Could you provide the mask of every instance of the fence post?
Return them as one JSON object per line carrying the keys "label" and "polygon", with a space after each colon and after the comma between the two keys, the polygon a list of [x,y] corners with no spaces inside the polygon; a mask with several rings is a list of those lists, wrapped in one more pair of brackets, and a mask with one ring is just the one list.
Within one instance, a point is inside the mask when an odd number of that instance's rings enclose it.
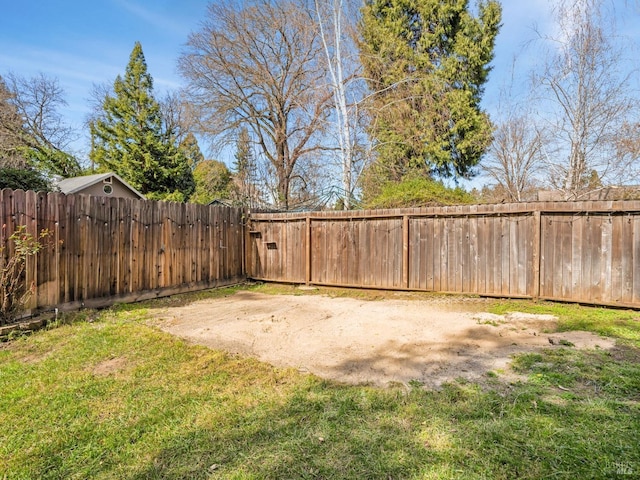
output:
{"label": "fence post", "polygon": [[311,277],[312,273],[311,268],[311,254],[312,250],[311,241],[312,237],[311,232],[311,219],[310,215],[307,215],[305,220],[306,230],[306,245],[305,260],[306,264],[305,275],[305,282],[308,287],[311,282]]}
{"label": "fence post", "polygon": [[402,277],[403,287],[408,289],[409,287],[409,233],[409,216],[404,214],[403,219],[403,236],[402,269]]}
{"label": "fence post", "polygon": [[241,228],[241,239],[242,243],[241,248],[242,255],[241,256],[241,276],[246,280],[248,276],[248,270],[247,266],[249,255],[249,250],[250,242],[249,233],[250,229],[249,225],[250,219],[250,211],[247,207],[242,207],[240,216],[241,222],[240,224]]}
{"label": "fence post", "polygon": [[533,262],[533,287],[532,298],[535,299],[539,298],[540,294],[540,280],[541,260],[542,216],[538,205],[533,213],[534,217],[533,248],[533,252],[532,256]]}

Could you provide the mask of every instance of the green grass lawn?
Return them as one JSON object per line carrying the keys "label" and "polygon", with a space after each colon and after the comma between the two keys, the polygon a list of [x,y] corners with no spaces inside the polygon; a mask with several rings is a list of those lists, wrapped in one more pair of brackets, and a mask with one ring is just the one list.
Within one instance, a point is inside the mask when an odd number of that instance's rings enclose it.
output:
{"label": "green grass lawn", "polygon": [[517,356],[512,367],[527,380],[508,384],[499,373],[489,372],[483,386],[461,381],[449,384],[439,391],[427,391],[417,385],[387,389],[345,386],[247,359],[191,345],[151,327],[147,322],[149,306],[233,293],[233,288],[209,293],[74,315],[74,321],[0,344],[0,479],[79,479],[90,478],[139,479],[540,479],[639,478],[640,474],[640,332],[637,312],[529,302],[497,302],[491,307],[495,313],[513,310],[559,314],[559,329],[588,329],[619,339],[614,351],[578,351],[569,347]]}

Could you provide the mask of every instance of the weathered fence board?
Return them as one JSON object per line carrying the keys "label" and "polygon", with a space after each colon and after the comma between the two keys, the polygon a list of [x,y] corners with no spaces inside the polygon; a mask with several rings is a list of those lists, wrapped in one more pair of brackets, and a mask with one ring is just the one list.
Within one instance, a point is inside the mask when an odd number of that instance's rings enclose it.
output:
{"label": "weathered fence board", "polygon": [[578,212],[571,214],[560,214],[548,213],[542,226],[542,273],[540,295],[544,298],[615,305],[639,305],[638,286],[640,282],[639,256],[640,240],[638,233],[640,214],[636,209],[638,205],[629,205],[630,211],[612,209],[608,211],[599,210]]}
{"label": "weathered fence board", "polygon": [[[2,190],[0,196],[1,245],[10,247],[8,238],[19,225],[24,225],[33,236],[46,229],[52,234],[44,240],[49,246],[39,254],[28,259],[26,281],[36,289],[28,307],[34,312],[54,307],[71,308],[107,305],[116,301],[127,301],[233,283],[244,280],[243,209],[187,204],[157,202],[105,197],[95,197]],[[4,253],[9,256],[12,252],[9,247]]]}
{"label": "weathered fence board", "polygon": [[[252,232],[246,249],[254,260],[248,267],[248,276],[269,281],[387,289],[401,289],[511,297],[526,297],[621,306],[640,307],[640,201],[591,202],[554,202],[350,212],[322,212],[291,214],[253,214],[250,219]],[[270,244],[287,245],[288,264],[282,263],[276,251],[265,249]]]}

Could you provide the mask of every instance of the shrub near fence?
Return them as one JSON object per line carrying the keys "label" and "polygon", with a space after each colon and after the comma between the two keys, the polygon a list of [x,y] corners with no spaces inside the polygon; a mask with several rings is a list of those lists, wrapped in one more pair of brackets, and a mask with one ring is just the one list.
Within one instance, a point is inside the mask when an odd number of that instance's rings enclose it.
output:
{"label": "shrub near fence", "polygon": [[235,283],[244,280],[243,209],[190,204],[157,202],[117,198],[1,190],[0,195],[0,240],[3,244],[19,225],[26,225],[27,231],[35,235],[45,228],[51,232],[51,247],[28,259],[26,274],[27,285],[34,286],[35,292],[28,306],[32,311],[46,310],[55,306],[63,308],[95,307]]}
{"label": "shrub near fence", "polygon": [[640,308],[640,201],[594,201],[590,202],[545,202],[514,204],[462,206],[369,211],[297,213],[283,214],[252,214],[250,224],[247,265],[249,277],[259,280],[339,286],[477,294],[490,296],[536,298]]}

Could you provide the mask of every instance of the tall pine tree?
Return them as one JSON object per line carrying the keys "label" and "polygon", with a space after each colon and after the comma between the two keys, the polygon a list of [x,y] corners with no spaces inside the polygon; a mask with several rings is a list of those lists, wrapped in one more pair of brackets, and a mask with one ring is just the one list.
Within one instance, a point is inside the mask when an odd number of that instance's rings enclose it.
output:
{"label": "tall pine tree", "polygon": [[113,95],[106,95],[103,102],[103,112],[91,125],[92,148],[89,158],[103,170],[114,171],[142,193],[153,199],[163,199],[184,201],[193,193],[195,186],[191,169],[183,149],[178,147],[174,132],[164,126],[159,105],[153,95],[153,80],[148,71],[141,44],[136,42],[127,65],[124,77],[118,76],[114,82]]}
{"label": "tall pine tree", "polygon": [[365,0],[360,27],[361,40],[360,49],[364,75],[372,92],[368,110],[372,119],[370,132],[378,153],[378,162],[373,166],[377,178],[373,181],[398,181],[410,174],[418,173],[443,177],[467,177],[490,143],[492,127],[487,114],[480,109],[480,101],[493,57],[494,41],[499,29],[501,10],[499,3],[493,0],[479,4],[477,18],[469,11],[468,0]]}
{"label": "tall pine tree", "polygon": [[235,162],[234,160],[233,168],[238,188],[238,194],[241,205],[247,207],[252,207],[255,202],[257,195],[257,191],[255,186],[256,166],[252,150],[250,136],[247,128],[241,128],[236,144]]}
{"label": "tall pine tree", "polygon": [[184,139],[180,144],[180,148],[185,156],[188,163],[191,169],[194,171],[198,164],[204,161],[204,156],[201,151],[198,144],[197,140],[195,136],[192,132],[189,132]]}

